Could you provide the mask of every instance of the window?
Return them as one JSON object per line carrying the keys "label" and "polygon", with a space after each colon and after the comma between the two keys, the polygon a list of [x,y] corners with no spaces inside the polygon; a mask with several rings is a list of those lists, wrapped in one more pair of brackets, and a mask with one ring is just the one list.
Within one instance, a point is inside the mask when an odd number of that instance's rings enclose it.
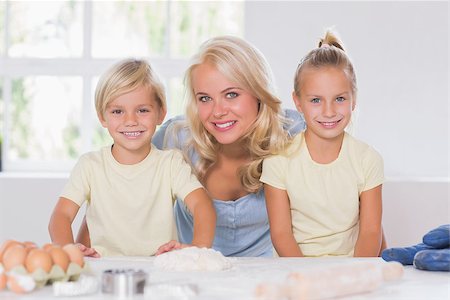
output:
{"label": "window", "polygon": [[100,74],[118,60],[127,57],[147,58],[165,83],[168,102],[168,118],[183,113],[184,109],[182,78],[190,57],[204,40],[215,35],[228,34],[243,36],[244,3],[240,1],[219,1],[203,2],[181,1],[4,1],[0,3],[0,112],[0,125],[1,165],[4,171],[68,171],[82,153],[93,150],[110,143],[109,137],[97,120],[93,99],[96,83]]}

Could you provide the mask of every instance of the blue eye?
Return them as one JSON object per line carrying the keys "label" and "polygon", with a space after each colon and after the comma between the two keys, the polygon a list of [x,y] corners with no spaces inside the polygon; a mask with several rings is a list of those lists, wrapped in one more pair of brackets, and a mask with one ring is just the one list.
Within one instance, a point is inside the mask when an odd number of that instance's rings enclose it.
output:
{"label": "blue eye", "polygon": [[207,96],[201,96],[197,99],[201,102],[206,102],[211,100],[211,97]]}
{"label": "blue eye", "polygon": [[313,98],[313,100],[312,98],[310,102],[313,103],[320,103],[320,99],[318,98]]}
{"label": "blue eye", "polygon": [[343,97],[337,97],[336,100],[336,102],[344,102],[345,100],[345,98]]}
{"label": "blue eye", "polygon": [[226,94],[226,98],[231,99],[235,98],[239,96],[239,94],[235,92],[230,92]]}

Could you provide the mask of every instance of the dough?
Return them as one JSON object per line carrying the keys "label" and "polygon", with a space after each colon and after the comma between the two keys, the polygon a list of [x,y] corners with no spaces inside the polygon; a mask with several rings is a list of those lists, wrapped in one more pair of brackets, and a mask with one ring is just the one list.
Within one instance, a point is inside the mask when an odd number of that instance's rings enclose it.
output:
{"label": "dough", "polygon": [[154,266],[159,269],[171,271],[222,271],[231,268],[232,265],[228,258],[224,257],[219,251],[209,248],[188,247],[183,249],[170,251],[157,256],[154,261]]}

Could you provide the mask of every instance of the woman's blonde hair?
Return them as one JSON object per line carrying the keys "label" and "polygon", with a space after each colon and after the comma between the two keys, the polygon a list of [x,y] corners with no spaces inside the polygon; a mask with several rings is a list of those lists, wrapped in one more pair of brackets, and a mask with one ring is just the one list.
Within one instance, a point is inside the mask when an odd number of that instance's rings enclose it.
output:
{"label": "woman's blonde hair", "polygon": [[284,121],[280,99],[275,95],[271,70],[264,57],[257,49],[247,42],[237,37],[229,36],[220,36],[208,40],[201,45],[198,53],[194,56],[191,64],[186,72],[185,81],[187,101],[187,121],[192,133],[190,144],[199,153],[199,160],[195,168],[198,177],[203,183],[208,169],[215,162],[221,146],[213,136],[204,127],[198,117],[197,101],[195,97],[192,85],[193,70],[198,66],[205,63],[211,64],[230,81],[237,83],[259,100],[259,110],[256,120],[250,127],[245,135],[241,138],[244,143],[243,151],[248,151],[251,161],[239,169],[239,175],[241,183],[247,192],[257,192],[262,186],[259,180],[261,175],[263,159],[284,149],[287,139],[287,134],[283,128]]}
{"label": "woman's blonde hair", "polygon": [[356,76],[352,62],[345,52],[343,45],[339,38],[331,30],[327,30],[324,37],[320,41],[317,48],[311,51],[302,59],[295,72],[294,85],[294,91],[297,96],[300,97],[301,80],[302,80],[301,75],[302,71],[307,68],[318,68],[331,66],[343,69],[350,81],[352,89],[353,95],[356,96],[357,90]]}
{"label": "woman's blonde hair", "polygon": [[107,106],[111,101],[124,94],[132,91],[139,87],[144,86],[151,88],[157,102],[163,110],[166,110],[166,101],[164,87],[157,75],[147,61],[138,59],[129,58],[120,61],[113,66],[101,76],[96,88],[95,95],[95,105],[97,113],[99,117],[103,116]]}

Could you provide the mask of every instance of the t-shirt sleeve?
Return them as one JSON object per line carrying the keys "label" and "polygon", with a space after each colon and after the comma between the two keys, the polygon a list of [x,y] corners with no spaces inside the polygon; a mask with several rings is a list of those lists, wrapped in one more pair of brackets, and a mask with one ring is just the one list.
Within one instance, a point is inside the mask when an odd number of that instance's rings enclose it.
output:
{"label": "t-shirt sleeve", "polygon": [[381,184],[385,181],[384,172],[384,165],[382,156],[375,150],[373,148],[369,147],[365,154],[362,162],[364,171],[365,180],[365,184],[362,191],[366,191],[371,189]]}
{"label": "t-shirt sleeve", "polygon": [[82,155],[76,164],[71,172],[70,176],[68,181],[64,187],[60,196],[68,199],[80,206],[86,201],[90,201],[90,188],[88,170],[89,166],[89,162],[86,156]]}
{"label": "t-shirt sleeve", "polygon": [[172,182],[173,194],[178,198],[184,200],[187,195],[193,191],[199,188],[203,188],[202,184],[198,181],[197,177],[193,173],[191,168],[189,164],[185,161],[181,152],[177,150],[173,150],[173,155],[171,163],[171,178]]}
{"label": "t-shirt sleeve", "polygon": [[279,189],[286,190],[286,181],[287,165],[287,161],[285,157],[280,155],[276,155],[265,159],[264,158],[262,172],[261,176],[260,181],[264,183],[272,186]]}

